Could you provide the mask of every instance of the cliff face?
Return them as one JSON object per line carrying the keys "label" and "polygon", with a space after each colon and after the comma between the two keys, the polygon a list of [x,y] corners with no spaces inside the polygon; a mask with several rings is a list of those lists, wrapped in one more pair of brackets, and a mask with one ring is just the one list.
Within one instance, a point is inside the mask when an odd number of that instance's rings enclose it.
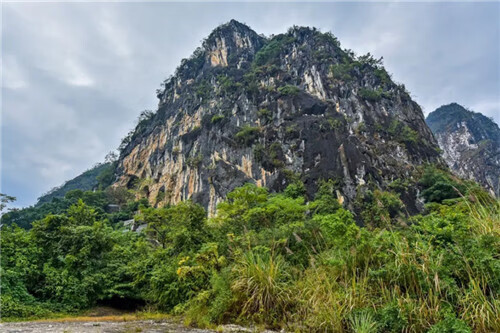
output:
{"label": "cliff face", "polygon": [[500,129],[493,121],[481,114],[470,111],[455,103],[440,107],[428,115],[426,121],[433,132],[443,152],[443,157],[453,172],[463,178],[474,180],[481,184],[494,195],[500,196]]}
{"label": "cliff face", "polygon": [[[273,191],[281,190],[296,179],[303,180],[309,196],[313,196],[319,179],[333,179],[338,183],[338,200],[349,206],[361,190],[368,186],[384,188],[394,179],[411,177],[416,166],[429,162],[441,162],[434,137],[425,123],[420,107],[413,102],[403,86],[396,85],[378,62],[370,57],[355,58],[352,53],[342,50],[335,37],[307,28],[292,27],[287,33],[268,38],[263,38],[246,26],[233,20],[213,31],[191,58],[183,61],[175,73],[158,92],[159,104],[157,111],[140,122],[122,150],[119,162],[117,185],[134,186],[154,204],[161,206],[190,198],[202,204],[213,214],[217,204],[234,188],[250,181]],[[415,191],[404,194],[405,202],[414,210]]]}

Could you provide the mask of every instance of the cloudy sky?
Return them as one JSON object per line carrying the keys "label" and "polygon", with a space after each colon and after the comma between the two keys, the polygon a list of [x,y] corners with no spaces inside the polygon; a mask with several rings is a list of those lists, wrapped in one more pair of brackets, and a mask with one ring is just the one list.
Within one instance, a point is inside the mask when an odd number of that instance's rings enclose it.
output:
{"label": "cloudy sky", "polygon": [[397,82],[404,83],[426,114],[441,105],[454,101],[500,121],[500,3],[494,3],[298,3],[90,3],[14,3],[2,3],[2,46],[1,191],[18,197],[17,207],[34,204],[38,196],[103,160],[107,152],[115,149],[143,109],[154,109],[157,103],[155,91],[163,80],[172,73],[182,58],[188,57],[213,28],[233,18],[250,25],[255,31],[269,35],[283,32],[292,25],[314,26],[323,31],[331,31],[339,38],[343,47],[352,49],[358,54],[370,52],[377,57],[383,56],[386,68]]}

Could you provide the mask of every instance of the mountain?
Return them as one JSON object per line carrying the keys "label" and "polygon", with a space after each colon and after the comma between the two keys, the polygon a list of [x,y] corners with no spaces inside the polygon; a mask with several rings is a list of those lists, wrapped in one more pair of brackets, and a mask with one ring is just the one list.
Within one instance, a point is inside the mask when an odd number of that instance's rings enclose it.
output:
{"label": "mountain", "polygon": [[111,166],[111,163],[101,163],[84,172],[76,177],[72,179],[67,181],[60,186],[54,188],[45,194],[38,198],[37,205],[44,204],[42,203],[51,202],[55,198],[63,198],[67,192],[78,189],[79,190],[86,191],[95,189],[99,184],[100,176],[102,177]]}
{"label": "mountain", "polygon": [[[313,197],[321,180],[332,179],[336,185],[338,200],[351,208],[356,200],[362,200],[365,189],[386,188],[393,181],[399,179],[411,181],[414,172],[421,164],[442,163],[437,143],[427,125],[420,107],[411,98],[403,85],[395,84],[380,62],[369,55],[356,57],[352,51],[341,49],[339,41],[330,33],[322,33],[313,28],[293,27],[285,33],[267,38],[260,35],[242,23],[233,20],[214,30],[189,59],[184,59],[176,71],[157,92],[159,103],[156,113],[144,113],[135,130],[124,139],[118,163],[116,185],[136,188],[154,204],[160,206],[190,199],[203,205],[212,213],[229,191],[247,182],[267,187],[272,191],[279,191],[299,180],[304,183],[307,197]],[[409,211],[416,211],[416,188],[410,188],[401,195]]]}
{"label": "mountain", "polygon": [[443,153],[443,157],[453,172],[463,178],[474,180],[481,184],[496,196],[500,196],[500,130],[497,124],[487,117],[479,113],[468,110],[456,103],[452,103],[440,107],[428,115],[426,121],[433,132]]}

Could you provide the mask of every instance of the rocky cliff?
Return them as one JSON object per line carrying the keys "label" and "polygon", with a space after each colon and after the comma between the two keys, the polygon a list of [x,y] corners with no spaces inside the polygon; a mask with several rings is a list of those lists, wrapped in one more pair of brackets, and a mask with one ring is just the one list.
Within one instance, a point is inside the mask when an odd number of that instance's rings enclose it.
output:
{"label": "rocky cliff", "polygon": [[443,157],[453,172],[463,178],[474,180],[481,184],[494,195],[500,196],[500,129],[492,120],[479,113],[468,110],[456,103],[442,106],[428,115],[426,121],[433,132],[443,152]]}
{"label": "rocky cliff", "polygon": [[[368,187],[385,188],[393,179],[410,179],[416,167],[424,163],[441,162],[435,139],[426,124],[421,109],[410,97],[403,86],[394,83],[379,61],[369,56],[355,57],[352,51],[343,50],[334,35],[309,28],[293,27],[286,33],[267,38],[259,35],[247,26],[233,20],[214,30],[189,59],[183,60],[173,76],[166,80],[157,93],[160,102],[156,112],[144,116],[122,145],[116,185],[134,187],[154,204],[160,206],[190,198],[204,205],[211,213],[230,190],[247,182],[252,182],[276,192],[299,179],[304,182],[309,198],[314,195],[319,179],[333,179],[338,186],[337,197],[345,205],[350,205],[359,193]],[[410,208],[414,210],[415,189],[402,195]]]}

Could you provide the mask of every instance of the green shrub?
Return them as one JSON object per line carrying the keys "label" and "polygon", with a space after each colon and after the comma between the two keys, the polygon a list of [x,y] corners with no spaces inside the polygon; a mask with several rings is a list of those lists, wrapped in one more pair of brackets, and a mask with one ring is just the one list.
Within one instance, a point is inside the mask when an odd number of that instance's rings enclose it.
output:
{"label": "green shrub", "polygon": [[291,85],[286,85],[278,88],[278,92],[286,96],[294,96],[298,94],[300,90],[298,87]]}
{"label": "green shrub", "polygon": [[288,35],[282,34],[276,36],[257,52],[254,59],[254,66],[262,66],[271,63],[279,61],[279,56],[281,52],[286,46],[295,42],[295,37]]}
{"label": "green shrub", "polygon": [[297,180],[290,184],[285,188],[284,193],[286,196],[294,199],[299,198],[304,198],[306,194],[306,190],[305,186],[303,182],[299,180]]}
{"label": "green shrub", "polygon": [[210,83],[206,81],[202,81],[201,83],[196,86],[195,91],[195,95],[204,102],[206,102],[210,96],[213,90],[211,85]]}
{"label": "green shrub", "polygon": [[250,125],[245,125],[235,134],[235,138],[238,143],[248,146],[252,144],[258,137],[260,133],[260,128],[258,127],[254,127]]}
{"label": "green shrub", "polygon": [[379,101],[384,97],[386,97],[386,95],[381,88],[379,88],[375,90],[373,89],[362,88],[358,90],[358,95],[362,98],[369,101],[375,102]]}
{"label": "green shrub", "polygon": [[196,154],[198,155],[188,157],[186,160],[186,163],[189,167],[194,168],[198,168],[201,164],[203,161],[203,157],[201,153]]}
{"label": "green shrub", "polygon": [[468,325],[463,321],[453,317],[449,317],[432,326],[428,332],[431,333],[472,333],[472,331]]}
{"label": "green shrub", "polygon": [[440,203],[448,199],[458,198],[462,195],[465,195],[467,191],[464,185],[452,179],[451,175],[434,167],[427,167],[419,181],[419,185],[423,188],[421,195],[425,200],[427,202],[436,202]]}
{"label": "green shrub", "polygon": [[217,115],[213,115],[211,119],[211,123],[214,124],[219,122],[223,120],[225,117],[224,115],[216,114]]}
{"label": "green shrub", "polygon": [[334,130],[338,129],[342,127],[342,121],[338,119],[335,119],[331,117],[328,117],[327,120],[329,125],[332,130]]}
{"label": "green shrub", "polygon": [[395,137],[397,141],[407,144],[414,144],[418,143],[420,138],[417,132],[411,128],[407,125],[401,122],[394,118],[391,122],[388,128],[388,133]]}
{"label": "green shrub", "polygon": [[364,197],[364,201],[361,215],[366,225],[373,227],[389,227],[399,215],[403,208],[403,204],[398,194],[379,190],[378,189]]}
{"label": "green shrub", "polygon": [[353,71],[354,67],[352,63],[339,63],[330,66],[330,72],[332,75],[334,79],[346,82],[350,82],[353,81],[355,74]]}
{"label": "green shrub", "polygon": [[258,162],[262,162],[263,159],[265,155],[265,148],[262,144],[258,143],[254,146],[253,151],[254,159]]}
{"label": "green shrub", "polygon": [[270,121],[272,118],[272,113],[269,109],[265,108],[262,108],[264,109],[260,109],[257,113],[257,116],[261,119],[265,121]]}
{"label": "green shrub", "polygon": [[224,94],[231,94],[236,92],[242,85],[241,83],[237,82],[235,82],[233,78],[229,76],[223,75],[218,75],[217,77],[217,81],[219,85],[220,89],[220,91]]}

